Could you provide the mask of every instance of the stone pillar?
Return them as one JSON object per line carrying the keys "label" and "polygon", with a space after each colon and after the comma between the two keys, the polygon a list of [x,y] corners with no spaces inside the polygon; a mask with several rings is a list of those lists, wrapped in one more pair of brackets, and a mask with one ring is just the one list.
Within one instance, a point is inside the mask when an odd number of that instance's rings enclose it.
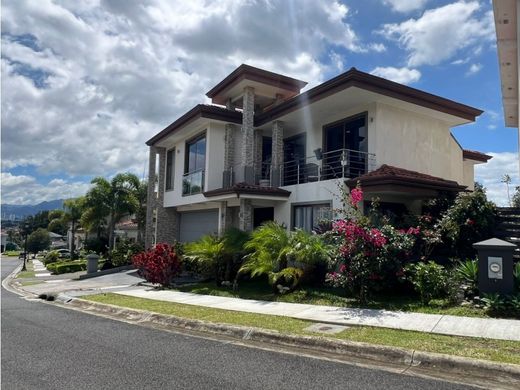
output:
{"label": "stone pillar", "polygon": [[284,123],[281,121],[274,121],[272,128],[272,151],[271,184],[273,187],[277,187],[281,186],[282,182],[282,173],[284,159],[283,152],[283,127]]}
{"label": "stone pillar", "polygon": [[242,138],[242,159],[241,164],[243,165],[244,173],[244,182],[251,184],[254,184],[254,153],[253,149],[254,141],[254,88],[250,87],[244,88],[243,103]]}
{"label": "stone pillar", "polygon": [[176,241],[177,235],[177,213],[174,207],[164,208],[164,201],[165,180],[166,172],[166,148],[158,148],[159,160],[158,187],[157,203],[156,222],[156,243],[163,242],[172,244]]}
{"label": "stone pillar", "polygon": [[224,161],[223,184],[223,188],[229,187],[233,185],[233,169],[235,169],[234,164],[234,154],[235,150],[234,143],[234,139],[235,125],[231,124],[225,124],[225,140]]}
{"label": "stone pillar", "polygon": [[223,201],[220,203],[219,210],[219,218],[218,233],[219,237],[223,237],[222,236],[225,232],[227,230],[231,227],[231,211],[227,206],[227,201]]}
{"label": "stone pillar", "polygon": [[240,198],[239,225],[239,229],[245,231],[252,231],[253,227],[253,209],[252,204],[250,199]]}
{"label": "stone pillar", "polygon": [[262,130],[258,129],[254,131],[254,166],[255,176],[256,180],[255,181],[255,185],[261,179],[262,165],[262,155],[263,137]]}
{"label": "stone pillar", "polygon": [[147,249],[152,247],[155,243],[155,234],[154,211],[157,205],[157,193],[155,192],[156,176],[156,162],[157,148],[153,146],[149,146],[149,157],[148,180],[148,187],[146,209],[145,239],[145,248]]}

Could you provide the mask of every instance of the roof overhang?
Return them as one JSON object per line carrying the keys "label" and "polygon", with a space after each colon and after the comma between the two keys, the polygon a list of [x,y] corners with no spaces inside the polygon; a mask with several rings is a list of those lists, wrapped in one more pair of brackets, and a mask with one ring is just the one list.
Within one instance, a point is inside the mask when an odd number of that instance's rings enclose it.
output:
{"label": "roof overhang", "polygon": [[284,189],[273,187],[264,187],[257,185],[250,185],[243,183],[239,183],[231,187],[217,189],[205,192],[202,194],[207,198],[215,198],[220,200],[237,197],[279,200],[281,198],[287,198],[290,196],[291,192]]}
{"label": "roof overhang", "polygon": [[468,150],[464,149],[463,152],[463,159],[471,160],[476,162],[479,163],[485,163],[491,159],[492,159],[492,156],[476,151]]}
{"label": "roof overhang", "polygon": [[328,81],[290,99],[255,117],[255,126],[260,126],[271,121],[278,119],[285,115],[349,88],[356,87],[360,89],[406,102],[463,119],[468,122],[472,122],[484,111],[460,103],[388,80],[351,68],[350,70]]}
{"label": "roof overhang", "polygon": [[242,112],[231,110],[222,107],[200,104],[199,104],[157,134],[146,142],[147,145],[151,146],[155,144],[176,131],[201,118],[203,118],[221,121],[228,123],[242,124]]}
{"label": "roof overhang", "polygon": [[230,74],[209,91],[206,96],[212,99],[212,103],[217,104],[226,104],[228,99],[234,99],[241,96],[244,88],[250,86],[255,88],[255,94],[273,98],[277,95],[281,95],[282,98],[287,99],[298,94],[302,88],[306,86],[307,82],[272,72],[257,68],[244,64],[242,64]]}
{"label": "roof overhang", "polygon": [[508,127],[519,127],[519,122],[519,57],[518,42],[520,33],[518,25],[519,2],[516,0],[493,0],[493,5],[495,24],[497,39],[497,48],[500,72],[505,124]]}

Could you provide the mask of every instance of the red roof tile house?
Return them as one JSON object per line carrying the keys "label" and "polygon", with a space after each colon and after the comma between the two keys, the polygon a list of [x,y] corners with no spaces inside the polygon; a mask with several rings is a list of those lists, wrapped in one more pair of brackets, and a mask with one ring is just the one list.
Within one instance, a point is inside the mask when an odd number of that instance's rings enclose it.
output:
{"label": "red roof tile house", "polygon": [[340,188],[352,188],[359,181],[364,189],[367,201],[376,196],[386,204],[398,204],[410,211],[420,213],[423,201],[445,192],[455,193],[473,189],[475,164],[485,163],[490,157],[475,151],[464,150],[451,134],[451,128],[473,122],[483,111],[434,95],[353,69],[302,93],[304,81],[245,65],[241,65],[206,94],[212,101],[211,105],[199,104],[150,139],[149,182],[146,244],[150,247],[155,242],[192,241],[205,234],[220,234],[232,225],[248,231],[268,220],[275,220],[290,228],[312,229],[321,219],[334,217],[332,210],[341,207]]}

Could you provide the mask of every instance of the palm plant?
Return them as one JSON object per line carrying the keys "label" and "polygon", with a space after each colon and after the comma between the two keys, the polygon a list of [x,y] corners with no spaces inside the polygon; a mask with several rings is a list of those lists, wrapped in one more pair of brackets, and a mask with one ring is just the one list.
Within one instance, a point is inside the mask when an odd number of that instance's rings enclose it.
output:
{"label": "palm plant", "polygon": [[202,237],[197,241],[189,243],[184,246],[184,257],[187,261],[192,263],[197,272],[209,277],[209,276],[214,275],[218,286],[219,284],[219,268],[224,259],[225,249],[223,240],[217,237],[208,235]]}
{"label": "palm plant", "polygon": [[465,262],[461,262],[456,266],[455,271],[459,279],[464,283],[470,287],[472,293],[477,293],[478,277],[478,264],[477,260],[466,260]]}
{"label": "palm plant", "polygon": [[102,177],[96,177],[90,182],[94,185],[88,192],[86,196],[86,203],[87,207],[85,220],[89,220],[92,224],[96,221],[99,223],[102,218],[107,220],[109,247],[112,248],[114,243],[114,231],[116,223],[120,221],[123,216],[136,212],[139,206],[139,202],[136,196],[136,192],[140,185],[139,179],[136,175],[129,173],[116,174],[110,182]]}

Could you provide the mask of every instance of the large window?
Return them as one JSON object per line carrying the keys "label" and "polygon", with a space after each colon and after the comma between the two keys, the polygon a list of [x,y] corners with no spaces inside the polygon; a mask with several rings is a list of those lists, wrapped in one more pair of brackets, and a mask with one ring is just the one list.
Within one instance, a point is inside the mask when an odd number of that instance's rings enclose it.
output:
{"label": "large window", "polygon": [[191,140],[186,143],[186,151],[183,184],[183,195],[189,195],[199,193],[203,191],[205,162],[206,158],[206,136],[204,134]]}
{"label": "large window", "polygon": [[166,189],[167,191],[175,189],[174,188],[174,165],[175,153],[175,149],[172,149],[167,152],[166,165]]}
{"label": "large window", "polygon": [[293,206],[293,227],[304,230],[308,232],[312,231],[318,226],[320,222],[329,221],[332,219],[332,209],[330,203],[319,203],[321,204],[301,205]]}

